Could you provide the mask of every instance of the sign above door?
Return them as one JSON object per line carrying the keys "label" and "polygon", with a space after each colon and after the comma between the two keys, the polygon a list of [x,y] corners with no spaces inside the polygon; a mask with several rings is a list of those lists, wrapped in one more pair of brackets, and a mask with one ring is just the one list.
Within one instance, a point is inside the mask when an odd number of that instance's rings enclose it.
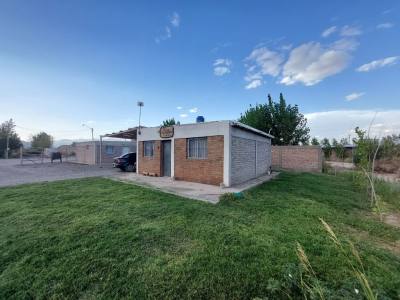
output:
{"label": "sign above door", "polygon": [[170,138],[174,136],[174,127],[172,126],[168,126],[166,127],[161,127],[160,130],[160,137],[163,138]]}

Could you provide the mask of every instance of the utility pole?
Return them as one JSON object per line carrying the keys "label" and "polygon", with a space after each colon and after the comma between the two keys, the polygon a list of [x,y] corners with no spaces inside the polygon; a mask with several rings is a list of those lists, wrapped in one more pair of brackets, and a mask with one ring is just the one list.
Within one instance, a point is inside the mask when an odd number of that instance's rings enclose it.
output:
{"label": "utility pole", "polygon": [[140,136],[141,133],[141,109],[144,105],[144,102],[142,101],[138,101],[137,104],[138,107],[139,105],[139,128],[138,132]]}

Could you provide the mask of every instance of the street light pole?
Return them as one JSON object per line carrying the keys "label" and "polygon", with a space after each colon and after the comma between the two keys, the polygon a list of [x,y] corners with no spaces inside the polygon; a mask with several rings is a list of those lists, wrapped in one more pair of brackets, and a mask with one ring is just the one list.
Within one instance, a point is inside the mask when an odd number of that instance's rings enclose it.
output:
{"label": "street light pole", "polygon": [[91,131],[91,136],[93,142],[94,140],[94,128],[91,127],[85,124],[82,124],[83,127],[86,127],[90,129]]}
{"label": "street light pole", "polygon": [[141,109],[144,105],[144,102],[142,101],[138,101],[137,104],[138,107],[139,105],[139,128],[138,132],[140,136],[141,133]]}
{"label": "street light pole", "polygon": [[93,161],[95,165],[96,163],[96,153],[97,149],[96,148],[96,144],[94,140],[94,131],[93,127],[88,126],[88,125],[83,123],[82,126],[85,127],[89,128],[91,130],[91,134],[93,146]]}

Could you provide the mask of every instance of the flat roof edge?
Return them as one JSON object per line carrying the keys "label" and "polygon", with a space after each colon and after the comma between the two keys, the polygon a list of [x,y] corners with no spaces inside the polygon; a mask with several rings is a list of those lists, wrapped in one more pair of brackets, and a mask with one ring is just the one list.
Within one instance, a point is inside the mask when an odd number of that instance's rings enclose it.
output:
{"label": "flat roof edge", "polygon": [[270,134],[269,134],[257,129],[250,126],[237,121],[230,121],[230,125],[233,126],[241,128],[255,133],[272,139],[274,136]]}

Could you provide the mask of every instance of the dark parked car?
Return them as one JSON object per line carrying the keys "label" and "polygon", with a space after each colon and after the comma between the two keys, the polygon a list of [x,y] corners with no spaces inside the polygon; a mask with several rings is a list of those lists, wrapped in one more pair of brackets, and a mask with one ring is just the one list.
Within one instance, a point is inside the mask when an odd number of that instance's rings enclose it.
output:
{"label": "dark parked car", "polygon": [[132,153],[129,153],[122,155],[119,157],[114,158],[114,161],[113,166],[122,170],[123,171],[135,172],[136,170],[136,153],[130,152]]}

